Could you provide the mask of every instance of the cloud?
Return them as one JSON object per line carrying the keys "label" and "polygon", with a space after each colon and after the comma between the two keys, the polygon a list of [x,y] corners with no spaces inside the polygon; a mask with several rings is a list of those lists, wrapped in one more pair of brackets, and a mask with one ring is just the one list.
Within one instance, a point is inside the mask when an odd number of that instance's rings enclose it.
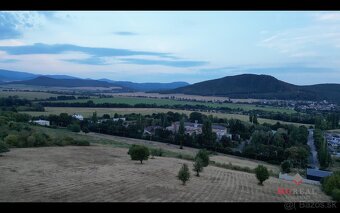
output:
{"label": "cloud", "polygon": [[158,65],[174,67],[180,67],[184,68],[189,67],[193,67],[200,66],[208,64],[208,62],[202,61],[176,60],[177,61],[163,60],[157,60],[141,59],[137,59],[130,58],[126,59],[123,59],[122,62],[125,63],[131,64],[146,65]]}
{"label": "cloud", "polygon": [[114,34],[122,36],[131,36],[138,35],[138,33],[131,32],[125,31],[121,31],[119,32],[114,32]]}
{"label": "cloud", "polygon": [[108,63],[104,60],[102,58],[96,57],[89,57],[91,58],[81,59],[65,59],[62,61],[67,61],[69,62],[81,64],[96,65],[108,65],[111,63]]}
{"label": "cloud", "polygon": [[0,59],[0,63],[14,63],[19,61],[21,60],[15,59]]}
{"label": "cloud", "polygon": [[340,21],[340,13],[325,13],[323,14],[318,14],[316,15],[316,19],[322,21]]}
{"label": "cloud", "polygon": [[20,23],[14,15],[10,13],[6,12],[0,12],[0,40],[18,38],[22,36],[22,32],[19,30],[18,26]]}

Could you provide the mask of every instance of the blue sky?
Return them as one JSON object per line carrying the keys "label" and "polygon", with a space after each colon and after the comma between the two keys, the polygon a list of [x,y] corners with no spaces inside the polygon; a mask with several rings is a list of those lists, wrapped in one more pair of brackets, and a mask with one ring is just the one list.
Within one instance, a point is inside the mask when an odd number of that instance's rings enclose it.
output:
{"label": "blue sky", "polygon": [[256,12],[228,11],[152,12],[112,11],[101,12],[81,11],[44,12],[30,11],[11,12],[2,11],[0,15],[0,69],[23,71],[41,74],[64,74],[84,78],[122,80],[138,82],[162,82],[185,81],[191,83],[244,73],[267,74],[288,82],[301,85],[320,83],[340,83],[340,12],[292,12],[266,11]]}

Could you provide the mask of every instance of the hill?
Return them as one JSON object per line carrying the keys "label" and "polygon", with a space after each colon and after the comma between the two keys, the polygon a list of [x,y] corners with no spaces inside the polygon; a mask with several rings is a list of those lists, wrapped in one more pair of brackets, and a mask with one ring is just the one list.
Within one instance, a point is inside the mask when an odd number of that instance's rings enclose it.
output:
{"label": "hill", "polygon": [[165,91],[160,91],[160,93],[179,93],[195,95],[216,96],[224,96],[232,98],[247,98],[270,99],[311,100],[327,100],[336,102],[340,102],[340,84],[322,84],[306,86],[300,86],[281,81],[271,76],[267,75],[243,74],[241,75],[229,76],[221,78],[197,83],[187,86]]}
{"label": "hill", "polygon": [[[40,86],[61,87],[107,87],[105,88],[112,87],[118,87],[120,86],[111,83],[100,81],[95,80],[75,79],[56,79],[43,76],[39,76],[39,77],[30,80],[22,81],[18,81],[14,83],[16,84],[20,84],[29,85]],[[12,84],[15,82],[10,82],[6,84]]]}
{"label": "hill", "polygon": [[159,90],[168,90],[189,85],[187,82],[180,82],[162,83],[136,83],[128,81],[114,81],[107,79],[98,79],[98,80],[116,84],[117,85],[119,85],[123,87],[127,87],[138,91],[143,91],[143,92]]}

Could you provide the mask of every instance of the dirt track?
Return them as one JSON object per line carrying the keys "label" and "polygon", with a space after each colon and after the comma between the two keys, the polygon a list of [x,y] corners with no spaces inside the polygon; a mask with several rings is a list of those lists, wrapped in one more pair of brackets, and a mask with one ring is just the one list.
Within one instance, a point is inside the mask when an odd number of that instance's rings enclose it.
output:
{"label": "dirt track", "polygon": [[277,195],[277,187],[292,188],[296,187],[293,183],[273,178],[268,179],[262,187],[258,185],[254,174],[246,173],[208,166],[199,178],[194,175],[184,187],[175,176],[184,161],[192,168],[192,162],[177,159],[158,157],[147,161],[142,165],[135,161],[131,161],[125,148],[117,148],[101,145],[86,147],[54,147],[13,149],[0,158],[0,201],[47,201],[58,202],[62,201],[71,202],[121,201],[125,202],[146,201],[150,202],[163,201],[223,201],[227,202],[240,201],[329,201],[329,197],[323,194],[318,187],[303,184],[298,187],[302,189],[316,190],[314,195]]}

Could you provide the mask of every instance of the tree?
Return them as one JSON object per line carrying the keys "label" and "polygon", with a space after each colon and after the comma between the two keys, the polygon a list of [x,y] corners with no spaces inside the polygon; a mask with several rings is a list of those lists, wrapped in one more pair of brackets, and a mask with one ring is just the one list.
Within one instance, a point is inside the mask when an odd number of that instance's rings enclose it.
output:
{"label": "tree", "polygon": [[148,160],[150,153],[148,148],[142,145],[135,145],[135,144],[131,146],[128,152],[128,153],[131,157],[132,160],[138,160],[142,163],[143,160]]}
{"label": "tree", "polygon": [[89,127],[83,127],[82,131],[86,134],[90,132],[88,128]]}
{"label": "tree", "polygon": [[2,141],[0,141],[0,153],[8,152],[9,150],[8,146]]}
{"label": "tree", "polygon": [[178,173],[178,179],[182,181],[183,185],[185,185],[185,184],[190,178],[190,174],[187,164],[183,164],[181,168]]}
{"label": "tree", "polygon": [[185,136],[185,134],[184,119],[181,119],[178,133],[179,137],[180,149],[183,149],[183,145]]}
{"label": "tree", "polygon": [[205,120],[203,124],[202,129],[203,144],[210,146],[208,145],[213,145],[214,141],[213,142],[213,137],[212,126],[210,120]]}
{"label": "tree", "polygon": [[327,195],[331,195],[335,201],[340,201],[340,171],[336,171],[330,176],[326,177],[321,181],[322,185],[322,189]]}
{"label": "tree", "polygon": [[199,158],[197,158],[194,163],[193,166],[194,167],[193,170],[194,171],[196,172],[196,176],[199,177],[199,172],[202,172],[203,170],[203,163],[201,159]]}
{"label": "tree", "polygon": [[208,150],[203,149],[202,150],[198,150],[200,151],[196,154],[195,159],[195,160],[200,159],[202,162],[202,166],[205,167],[209,165],[209,155],[207,151]]}
{"label": "tree", "polygon": [[79,124],[73,123],[75,124],[70,124],[68,127],[69,130],[73,132],[80,132],[81,129],[80,128]]}
{"label": "tree", "polygon": [[259,185],[263,185],[263,182],[269,178],[269,173],[266,167],[262,165],[258,165],[255,170],[256,176],[259,181]]}
{"label": "tree", "polygon": [[110,119],[110,115],[108,114],[104,114],[103,117],[103,119]]}
{"label": "tree", "polygon": [[281,163],[281,168],[284,173],[289,173],[292,165],[291,166],[291,162],[288,160],[286,160]]}
{"label": "tree", "polygon": [[96,123],[98,121],[97,112],[93,112],[92,119],[93,122]]}

